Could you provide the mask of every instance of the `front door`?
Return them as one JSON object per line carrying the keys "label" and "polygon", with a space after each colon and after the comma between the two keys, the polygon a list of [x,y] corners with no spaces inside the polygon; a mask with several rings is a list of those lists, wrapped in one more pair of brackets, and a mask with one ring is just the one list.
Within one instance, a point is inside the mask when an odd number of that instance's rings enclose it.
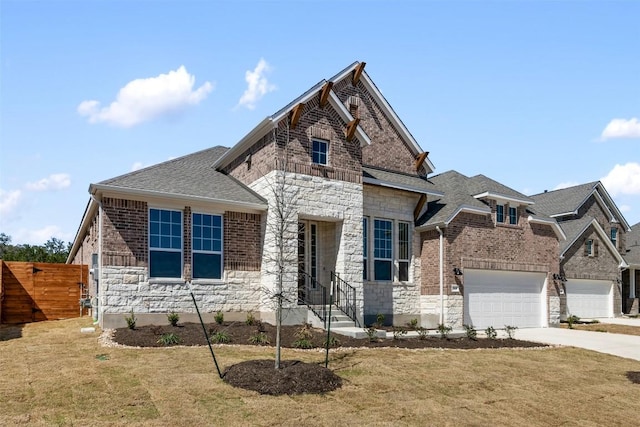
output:
{"label": "front door", "polygon": [[312,291],[317,288],[318,260],[318,228],[317,223],[308,221],[300,221],[298,224],[298,303],[303,304],[310,301]]}

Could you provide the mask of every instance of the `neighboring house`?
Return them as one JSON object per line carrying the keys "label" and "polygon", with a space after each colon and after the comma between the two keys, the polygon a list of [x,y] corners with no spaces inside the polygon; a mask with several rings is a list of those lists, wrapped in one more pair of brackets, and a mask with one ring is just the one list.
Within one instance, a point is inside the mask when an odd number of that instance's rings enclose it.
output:
{"label": "neighboring house", "polygon": [[624,270],[622,275],[623,285],[622,291],[623,313],[633,315],[639,314],[640,282],[640,222],[631,227],[626,237],[626,251],[624,257],[628,265],[628,269]]}
{"label": "neighboring house", "polygon": [[622,271],[628,267],[622,255],[626,253],[626,236],[630,227],[602,184],[598,181],[530,196],[535,202],[534,210],[556,219],[562,228],[567,238],[560,246],[560,279],[563,283],[564,293],[562,299],[562,318],[573,315],[584,318],[613,317],[622,314]]}
{"label": "neighboring house", "polygon": [[124,317],[133,310],[140,324],[165,322],[168,311],[178,312],[183,320],[195,320],[188,284],[192,285],[202,313],[210,320],[216,311],[224,311],[225,318],[241,320],[250,312],[269,323],[275,321],[274,295],[281,284],[285,310],[284,323],[295,324],[326,316],[324,306],[331,288],[338,308],[356,324],[369,324],[381,313],[388,323],[403,324],[415,318],[429,328],[444,323],[459,327],[472,321],[477,326],[542,326],[559,321],[558,288],[551,278],[558,275],[558,240],[564,238],[554,219],[527,212],[533,200],[485,177],[467,178],[453,171],[428,179],[435,167],[364,70],[365,63],[356,62],[329,79],[321,81],[275,114],[266,118],[231,148],[215,147],[89,186],[91,197],[67,262],[91,264],[93,275],[94,311],[102,327],[124,326]]}
{"label": "neighboring house", "polygon": [[528,210],[533,203],[532,199],[485,176],[479,175],[469,178],[453,170],[430,178],[434,186],[445,195],[431,199],[424,214],[417,222],[416,230],[421,233],[422,262],[422,303],[425,311],[441,311],[428,308],[444,304],[443,317],[436,322],[460,326],[464,323],[479,328],[512,326],[525,327],[540,327],[559,322],[560,312],[559,284],[551,278],[558,273],[558,241],[565,237],[554,219],[534,215]]}

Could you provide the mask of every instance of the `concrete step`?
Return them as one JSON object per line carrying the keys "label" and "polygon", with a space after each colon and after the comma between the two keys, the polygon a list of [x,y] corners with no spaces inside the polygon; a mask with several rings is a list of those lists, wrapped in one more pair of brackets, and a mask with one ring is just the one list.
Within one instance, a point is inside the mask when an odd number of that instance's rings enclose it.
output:
{"label": "concrete step", "polygon": [[[363,328],[352,326],[346,327],[333,327],[332,325],[331,332],[336,334],[360,339],[369,337]],[[386,338],[386,331],[382,330],[376,330],[376,338]]]}

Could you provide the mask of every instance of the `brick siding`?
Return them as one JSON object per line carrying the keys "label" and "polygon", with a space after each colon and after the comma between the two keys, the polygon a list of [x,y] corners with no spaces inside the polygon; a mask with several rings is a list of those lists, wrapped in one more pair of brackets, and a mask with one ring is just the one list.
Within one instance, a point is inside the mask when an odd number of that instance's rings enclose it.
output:
{"label": "brick siding", "polygon": [[226,212],[224,218],[224,265],[225,270],[260,271],[262,256],[262,246],[261,231],[262,223],[260,214],[256,214],[233,212]]}

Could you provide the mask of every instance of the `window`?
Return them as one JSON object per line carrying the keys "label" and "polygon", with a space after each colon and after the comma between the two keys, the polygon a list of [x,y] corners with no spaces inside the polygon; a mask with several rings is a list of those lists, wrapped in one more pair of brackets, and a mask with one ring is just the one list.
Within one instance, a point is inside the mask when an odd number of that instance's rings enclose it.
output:
{"label": "window", "polygon": [[223,244],[222,223],[222,216],[218,215],[214,215],[195,213],[192,216],[192,275],[194,279],[204,278],[211,279],[221,279],[223,270],[222,253]]}
{"label": "window", "polygon": [[368,252],[369,248],[368,241],[368,218],[364,216],[363,221],[363,280],[368,280]]}
{"label": "window", "polygon": [[399,268],[398,275],[398,281],[409,281],[409,250],[410,246],[409,237],[409,223],[403,222],[398,222],[398,264]]}
{"label": "window", "polygon": [[593,240],[591,239],[587,239],[585,245],[585,255],[588,256],[594,256],[594,249]]}
{"label": "window", "polygon": [[509,219],[510,219],[509,223],[515,225],[517,224],[517,208],[515,207],[509,207]]}
{"label": "window", "polygon": [[617,241],[618,231],[616,227],[612,227],[610,231],[610,237],[611,241],[616,248],[617,248]]}
{"label": "window", "polygon": [[374,219],[374,260],[375,280],[392,280],[392,222],[388,220]]}
{"label": "window", "polygon": [[178,278],[182,277],[182,212],[173,210],[149,209],[149,277]]}
{"label": "window", "polygon": [[501,223],[505,222],[504,221],[504,205],[502,205],[498,204],[496,207],[496,222]]}
{"label": "window", "polygon": [[328,142],[320,140],[313,140],[312,155],[312,163],[322,165],[327,165]]}

